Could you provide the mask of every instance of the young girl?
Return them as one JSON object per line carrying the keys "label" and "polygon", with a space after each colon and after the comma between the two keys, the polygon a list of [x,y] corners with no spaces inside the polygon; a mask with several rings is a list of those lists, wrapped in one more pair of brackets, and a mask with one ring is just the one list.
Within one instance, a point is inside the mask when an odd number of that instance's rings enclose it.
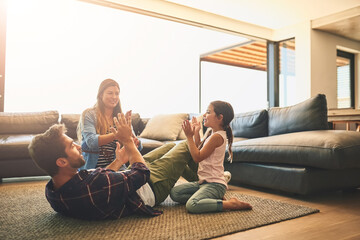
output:
{"label": "young girl", "polygon": [[186,203],[186,208],[188,212],[195,213],[214,212],[230,210],[252,209],[251,205],[241,201],[236,198],[232,198],[228,200],[223,200],[227,187],[227,183],[224,176],[224,169],[223,162],[225,155],[227,139],[229,143],[228,149],[231,160],[232,158],[231,146],[233,141],[233,136],[232,131],[229,125],[234,116],[233,108],[229,103],[221,101],[215,101],[210,103],[204,117],[204,126],[211,128],[212,132],[207,136],[203,142],[200,142],[199,132],[201,125],[194,117],[191,123],[187,120],[184,122],[182,127],[185,133],[192,158],[198,164],[198,182],[190,182],[176,186],[171,190],[170,197],[175,201],[181,203]]}

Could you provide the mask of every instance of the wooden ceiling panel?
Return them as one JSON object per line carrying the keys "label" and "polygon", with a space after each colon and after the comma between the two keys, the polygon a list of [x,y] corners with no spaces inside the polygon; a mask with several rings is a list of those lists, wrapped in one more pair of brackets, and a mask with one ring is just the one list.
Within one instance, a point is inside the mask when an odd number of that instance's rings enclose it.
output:
{"label": "wooden ceiling panel", "polygon": [[[267,71],[267,47],[266,43],[262,42],[250,42],[245,44],[224,49],[216,52],[216,51],[209,54],[201,57],[201,60],[211,62],[229,65],[239,67],[247,68],[256,70]],[[286,67],[289,71],[294,73],[295,67],[295,40],[288,40],[288,41],[280,43],[280,69],[282,65],[281,63],[282,59],[286,57]],[[349,64],[343,59],[338,57],[336,61],[337,66],[343,66]],[[287,49],[291,51],[287,51]]]}
{"label": "wooden ceiling panel", "polygon": [[251,42],[246,44],[227,49],[207,55],[202,57],[201,60],[206,61],[213,62],[235,66],[240,67],[248,68],[257,70],[266,71],[267,69],[267,60],[266,47],[266,43],[258,42]]}

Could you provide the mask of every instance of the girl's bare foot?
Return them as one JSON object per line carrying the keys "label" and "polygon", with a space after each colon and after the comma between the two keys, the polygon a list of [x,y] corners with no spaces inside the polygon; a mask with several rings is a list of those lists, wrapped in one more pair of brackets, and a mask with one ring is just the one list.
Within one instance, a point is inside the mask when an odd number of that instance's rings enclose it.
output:
{"label": "girl's bare foot", "polygon": [[223,200],[223,210],[251,210],[252,208],[252,207],[249,203],[243,202],[236,198],[231,198],[228,200]]}

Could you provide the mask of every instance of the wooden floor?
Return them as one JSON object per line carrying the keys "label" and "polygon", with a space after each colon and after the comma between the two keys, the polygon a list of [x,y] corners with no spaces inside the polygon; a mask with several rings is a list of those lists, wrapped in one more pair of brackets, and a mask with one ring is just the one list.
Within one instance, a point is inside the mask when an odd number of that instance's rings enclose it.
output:
{"label": "wooden floor", "polygon": [[[230,190],[259,197],[279,200],[285,202],[304,205],[310,207],[319,209],[321,213],[317,213],[302,217],[261,227],[217,238],[223,240],[248,240],[260,240],[264,239],[269,240],[280,240],[284,239],[289,240],[307,240],[316,239],[323,240],[360,239],[360,188],[351,192],[343,192],[339,191],[308,196],[304,196],[288,194],[284,194],[264,189],[259,189],[244,187],[229,186]],[[24,179],[15,179],[6,180],[2,183],[15,185],[21,182],[23,185]],[[33,178],[25,178],[30,185],[32,181],[40,181],[35,177]],[[42,177],[41,181],[47,181],[48,177]]]}
{"label": "wooden floor", "polygon": [[244,240],[248,239],[255,240],[269,239],[274,240],[279,240],[286,239],[295,240],[299,239],[304,240],[317,239],[321,240],[360,239],[360,188],[351,192],[344,192],[340,191],[309,196],[303,196],[288,194],[282,194],[278,192],[270,191],[263,189],[248,188],[229,186],[231,190],[250,195],[278,200],[289,203],[301,204],[310,207],[319,209],[321,213],[317,213],[302,217],[282,222],[261,227],[221,237],[215,239],[228,240]]}

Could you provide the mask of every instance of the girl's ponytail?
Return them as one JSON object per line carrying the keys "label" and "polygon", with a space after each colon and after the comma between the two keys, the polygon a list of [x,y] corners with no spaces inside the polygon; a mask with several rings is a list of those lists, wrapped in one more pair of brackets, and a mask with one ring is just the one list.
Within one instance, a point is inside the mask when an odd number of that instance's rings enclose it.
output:
{"label": "girl's ponytail", "polygon": [[233,141],[233,135],[231,127],[228,125],[227,124],[224,128],[224,129],[226,132],[227,137],[228,141],[228,151],[229,155],[228,159],[230,163],[232,163],[233,157],[232,147]]}

